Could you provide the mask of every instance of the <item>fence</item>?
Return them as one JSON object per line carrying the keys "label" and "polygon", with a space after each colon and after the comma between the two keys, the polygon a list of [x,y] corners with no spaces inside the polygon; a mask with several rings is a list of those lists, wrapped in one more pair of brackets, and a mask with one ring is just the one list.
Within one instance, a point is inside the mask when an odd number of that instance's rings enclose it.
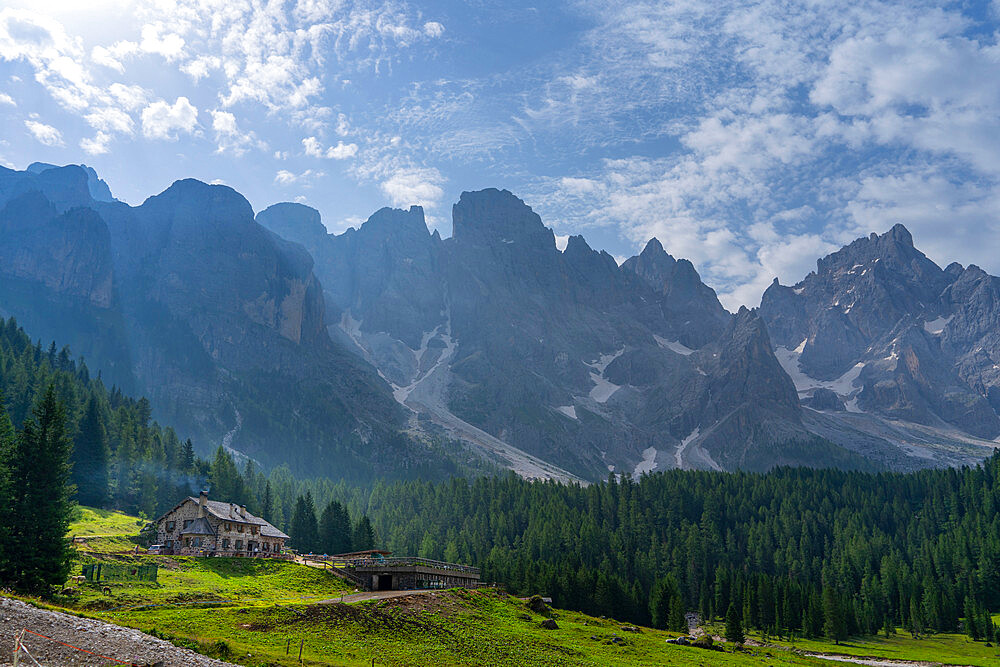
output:
{"label": "fence", "polygon": [[121,581],[144,581],[156,583],[159,565],[155,564],[138,565],[134,564],[97,563],[82,566],[82,574],[88,582]]}

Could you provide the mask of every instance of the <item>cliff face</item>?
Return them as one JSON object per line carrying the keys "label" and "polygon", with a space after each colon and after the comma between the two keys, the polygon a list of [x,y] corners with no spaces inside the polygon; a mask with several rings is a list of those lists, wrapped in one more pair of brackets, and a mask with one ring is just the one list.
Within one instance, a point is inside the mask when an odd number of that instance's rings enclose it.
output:
{"label": "cliff face", "polygon": [[[91,367],[151,398],[163,413],[156,415],[195,438],[204,451],[223,441],[266,463],[289,462],[303,471],[369,478],[380,467],[368,458],[383,447],[398,447],[402,412],[375,371],[331,341],[326,328],[324,296],[308,252],[257,224],[248,201],[230,188],[183,180],[137,207],[91,198],[86,170],[69,167],[30,172],[1,173],[0,273],[9,278],[0,289],[0,307],[29,326],[35,334],[69,344],[74,351],[84,353]],[[398,457],[404,465],[425,454],[405,451]],[[396,472],[396,462],[386,462],[387,475]]]}
{"label": "cliff face", "polygon": [[[464,193],[453,208],[454,234],[446,240],[428,232],[420,209],[378,211],[361,228],[336,236],[321,233],[319,217],[299,208],[273,207],[258,215],[258,222],[303,244],[312,254],[330,306],[340,315],[328,319],[334,331],[393,384],[396,399],[411,411],[413,426],[433,432],[437,428],[480,446],[507,452],[499,457],[517,470],[519,452],[538,457],[587,479],[603,478],[609,470],[635,472],[680,466],[766,469],[775,462],[829,462],[828,452],[815,453],[816,438],[801,426],[796,392],[772,353],[766,331],[755,314],[729,315],[689,262],[672,258],[654,238],[640,255],[619,266],[609,254],[593,250],[580,235],[571,237],[564,252],[557,250],[553,233],[530,207],[508,191],[489,189]],[[772,460],[768,442],[788,444],[786,455]],[[847,460],[851,456],[826,442]]]}
{"label": "cliff face", "polygon": [[796,378],[800,394],[806,400],[820,387],[833,391],[849,412],[867,413],[928,426],[949,425],[977,437],[991,439],[1000,434],[1000,418],[997,413],[1000,377],[995,360],[1000,358],[996,301],[998,280],[975,267],[953,264],[942,270],[914,246],[911,234],[900,224],[883,234],[862,238],[817,262],[817,270],[791,289],[775,283],[763,295],[761,311],[788,371]]}

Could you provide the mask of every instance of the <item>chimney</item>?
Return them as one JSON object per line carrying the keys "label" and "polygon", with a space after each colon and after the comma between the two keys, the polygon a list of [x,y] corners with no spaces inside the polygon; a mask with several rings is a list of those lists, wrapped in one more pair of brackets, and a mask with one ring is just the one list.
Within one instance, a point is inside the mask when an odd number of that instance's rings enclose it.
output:
{"label": "chimney", "polygon": [[242,518],[246,519],[247,517],[246,505],[241,505],[240,508],[240,513],[242,517]]}
{"label": "chimney", "polygon": [[205,518],[208,497],[208,493],[206,490],[202,490],[199,495],[199,501],[198,518]]}

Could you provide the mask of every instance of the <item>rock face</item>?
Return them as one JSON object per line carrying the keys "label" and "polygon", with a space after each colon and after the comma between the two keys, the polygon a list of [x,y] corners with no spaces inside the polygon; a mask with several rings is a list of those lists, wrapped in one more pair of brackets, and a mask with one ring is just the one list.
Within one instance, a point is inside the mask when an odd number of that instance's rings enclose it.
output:
{"label": "rock face", "polygon": [[611,255],[591,249],[582,236],[571,237],[564,252],[557,250],[553,233],[527,205],[508,191],[492,189],[464,193],[453,208],[453,235],[448,240],[428,232],[421,209],[379,211],[359,228],[337,236],[321,234],[315,213],[275,206],[258,215],[258,222],[304,245],[316,260],[316,270],[327,296],[330,329],[349,342],[393,384],[395,398],[410,410],[413,427],[433,432],[437,429],[485,450],[493,458],[530,476],[547,474],[533,467],[539,458],[585,479],[603,478],[609,469],[638,473],[672,467],[765,469],[776,463],[817,463],[864,465],[857,457],[815,436],[802,426],[796,391],[771,351],[768,334],[755,312],[728,314],[688,261],[673,259],[654,238],[640,254],[619,267]]}
{"label": "rock face", "polygon": [[774,341],[778,357],[794,380],[800,395],[816,410],[836,410],[832,394],[852,413],[866,413],[926,426],[949,426],[979,438],[992,439],[999,435],[1000,375],[995,365],[1000,356],[996,299],[998,280],[973,266],[966,268],[953,264],[943,270],[914,247],[911,234],[900,224],[885,234],[862,238],[818,261],[817,270],[791,289],[775,283],[764,293],[760,310]]}
{"label": "rock face", "polygon": [[40,338],[66,343],[111,381],[148,396],[160,411],[156,416],[194,437],[203,451],[224,441],[264,463],[288,462],[301,471],[359,478],[395,473],[425,454],[412,450],[399,434],[403,412],[374,370],[331,340],[326,328],[324,296],[308,252],[257,224],[248,201],[230,188],[182,180],[137,207],[91,198],[88,173],[78,166],[22,172],[0,171],[0,306]]}

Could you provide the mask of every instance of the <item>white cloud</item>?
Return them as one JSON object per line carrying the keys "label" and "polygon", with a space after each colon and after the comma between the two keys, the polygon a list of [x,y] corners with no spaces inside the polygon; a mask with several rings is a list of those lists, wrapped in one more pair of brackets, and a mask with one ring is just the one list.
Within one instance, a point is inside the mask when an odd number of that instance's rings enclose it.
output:
{"label": "white cloud", "polygon": [[345,144],[341,141],[339,141],[336,146],[333,146],[328,149],[326,153],[326,157],[339,160],[345,159],[355,156],[358,150],[358,146],[355,143]]}
{"label": "white cloud", "polygon": [[266,143],[259,140],[253,131],[243,132],[238,126],[235,115],[231,112],[214,109],[211,113],[213,119],[212,128],[215,133],[218,153],[223,153],[230,150],[237,156],[241,156],[252,148],[259,148],[267,151]]}
{"label": "white cloud", "polygon": [[5,93],[0,93],[0,106],[17,106],[15,100],[9,95]]}
{"label": "white cloud", "polygon": [[109,152],[108,144],[110,144],[111,136],[102,131],[98,131],[94,137],[90,138],[85,138],[80,141],[80,148],[90,155],[97,155],[104,154]]}
{"label": "white cloud", "polygon": [[404,168],[396,171],[380,184],[381,189],[389,198],[393,205],[400,206],[418,205],[428,208],[435,208],[444,194],[441,186],[445,180],[438,170],[433,168]]}
{"label": "white cloud", "polygon": [[320,178],[325,175],[324,172],[308,169],[298,174],[288,170],[279,170],[275,176],[274,183],[281,185],[292,185],[298,183],[308,185],[310,181]]}
{"label": "white cloud", "polygon": [[162,25],[154,24],[148,24],[143,26],[141,33],[142,37],[138,48],[144,52],[162,55],[169,63],[178,59],[184,54],[185,42],[184,38],[173,32],[166,31]]}
{"label": "white cloud", "polygon": [[104,133],[117,133],[129,135],[133,133],[134,125],[133,119],[126,113],[117,108],[111,107],[106,107],[95,110],[84,117],[92,127]]}
{"label": "white cloud", "polygon": [[340,140],[336,145],[324,149],[318,138],[312,136],[303,139],[302,143],[305,154],[310,157],[342,160],[352,157],[358,152],[358,147],[355,143],[345,144]]}
{"label": "white cloud", "polygon": [[91,51],[91,59],[96,63],[117,71],[124,74],[124,69],[123,58],[136,54],[140,50],[138,43],[131,41],[124,40],[119,41],[108,47],[97,45]]}
{"label": "white cloud", "polygon": [[173,106],[162,100],[147,105],[143,110],[141,115],[144,137],[151,139],[176,140],[178,132],[189,133],[193,132],[197,124],[198,111],[191,103],[188,98],[183,96],[177,98]]}
{"label": "white cloud", "polygon": [[61,132],[54,127],[43,123],[31,120],[26,120],[25,126],[32,136],[39,142],[47,146],[63,146],[64,144]]}
{"label": "white cloud", "polygon": [[424,33],[429,37],[434,38],[440,37],[445,31],[445,27],[440,23],[435,21],[432,21],[424,23],[423,28]]}

